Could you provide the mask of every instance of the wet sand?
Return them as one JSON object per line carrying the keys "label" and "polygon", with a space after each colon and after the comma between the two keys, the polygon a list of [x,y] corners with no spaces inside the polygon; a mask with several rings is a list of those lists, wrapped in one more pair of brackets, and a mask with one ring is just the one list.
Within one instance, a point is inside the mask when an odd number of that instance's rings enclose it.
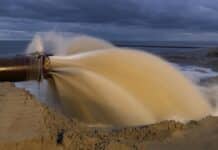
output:
{"label": "wet sand", "polygon": [[37,99],[25,90],[16,88],[12,83],[0,83],[0,148],[5,150],[14,149],[22,150],[23,149],[29,149],[34,150],[43,149],[47,150],[64,149],[115,149],[119,150],[122,149],[168,149],[217,149],[218,145],[218,117],[208,117],[199,121],[191,121],[185,125],[174,121],[166,121],[156,124],[137,127],[114,128],[110,127],[91,127],[79,122],[74,119],[70,119],[40,103]]}

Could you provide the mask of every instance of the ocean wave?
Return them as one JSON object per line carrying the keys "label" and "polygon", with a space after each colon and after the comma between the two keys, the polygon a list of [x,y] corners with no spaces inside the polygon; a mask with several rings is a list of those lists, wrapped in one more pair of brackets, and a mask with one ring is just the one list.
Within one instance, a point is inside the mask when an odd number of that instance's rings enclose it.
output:
{"label": "ocean wave", "polygon": [[218,77],[218,72],[213,71],[211,68],[199,67],[200,66],[186,65],[172,64],[177,68],[188,78],[192,81],[196,83],[200,83],[201,80],[203,80],[211,78]]}

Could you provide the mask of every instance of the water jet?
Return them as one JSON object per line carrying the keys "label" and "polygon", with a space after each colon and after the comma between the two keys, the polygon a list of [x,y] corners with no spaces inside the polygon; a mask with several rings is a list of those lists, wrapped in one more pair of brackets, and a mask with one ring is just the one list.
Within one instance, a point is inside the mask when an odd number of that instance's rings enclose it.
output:
{"label": "water jet", "polygon": [[[46,79],[49,86],[44,86],[51,95],[47,100],[54,99],[62,106],[64,111],[71,117],[86,123],[91,124],[122,125],[140,125],[153,123],[171,119],[181,121],[195,120],[200,119],[210,114],[212,110],[211,106],[205,98],[191,82],[187,79],[175,68],[169,63],[161,58],[149,53],[127,48],[121,48],[108,44],[98,40],[92,40],[85,38],[80,39],[73,42],[76,48],[71,45],[65,45],[64,55],[54,53],[54,56],[49,56],[42,51],[50,51],[49,47],[55,48],[54,45],[45,44],[43,40],[38,38],[40,42],[34,42],[37,44],[32,44],[28,52],[34,52],[34,49],[40,49],[40,52],[23,56],[19,56],[0,59],[0,81],[21,81],[34,80],[39,81]],[[82,42],[86,46],[80,46]]]}

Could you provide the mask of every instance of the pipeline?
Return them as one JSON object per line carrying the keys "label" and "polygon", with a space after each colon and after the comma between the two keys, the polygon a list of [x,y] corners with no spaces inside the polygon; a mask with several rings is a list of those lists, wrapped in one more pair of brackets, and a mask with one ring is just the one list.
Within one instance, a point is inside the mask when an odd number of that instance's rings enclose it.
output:
{"label": "pipeline", "polygon": [[11,57],[0,57],[0,82],[2,81],[6,81],[15,82],[33,80],[40,81],[44,78],[46,78],[48,77],[47,72],[49,68],[49,59],[48,55],[44,54],[40,54],[36,53],[38,54],[22,55],[18,55]]}

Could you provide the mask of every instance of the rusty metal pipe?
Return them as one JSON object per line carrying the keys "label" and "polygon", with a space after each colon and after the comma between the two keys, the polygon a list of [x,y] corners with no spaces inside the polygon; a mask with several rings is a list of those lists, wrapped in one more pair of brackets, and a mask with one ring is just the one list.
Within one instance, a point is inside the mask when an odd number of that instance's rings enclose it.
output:
{"label": "rusty metal pipe", "polygon": [[13,82],[24,81],[33,80],[40,81],[46,74],[46,72],[48,65],[43,65],[48,63],[49,60],[47,55],[18,55],[20,56],[8,57],[0,57],[0,81],[8,81]]}

